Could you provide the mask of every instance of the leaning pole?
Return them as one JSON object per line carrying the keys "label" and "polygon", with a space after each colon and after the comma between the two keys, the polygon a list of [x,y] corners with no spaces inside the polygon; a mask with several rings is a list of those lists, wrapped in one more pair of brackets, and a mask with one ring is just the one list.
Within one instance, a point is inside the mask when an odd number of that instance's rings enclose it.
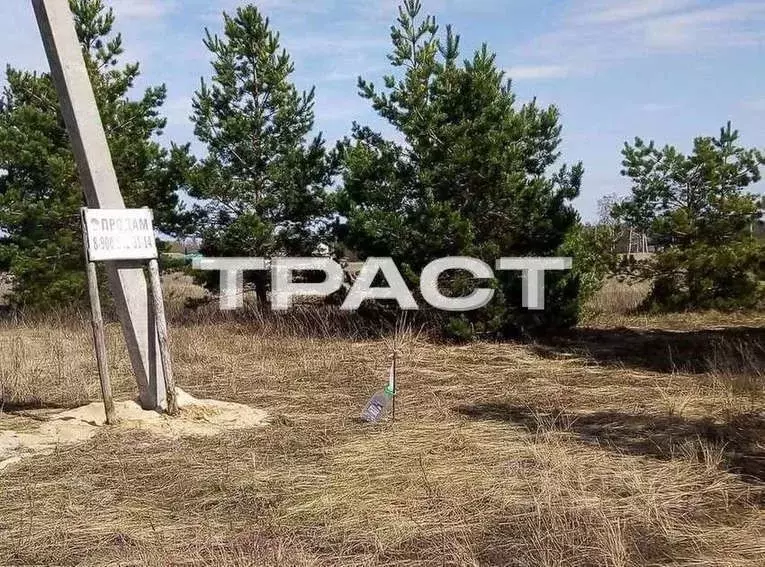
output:
{"label": "leaning pole", "polygon": [[[123,209],[125,205],[118,183],[107,141],[69,6],[67,0],[32,0],[33,6],[66,126],[72,146],[88,208]],[[110,288],[121,324],[138,387],[142,407],[148,410],[157,409],[165,398],[165,389],[161,363],[159,359],[156,327],[149,300],[147,283],[143,269],[126,263],[108,262],[106,266]]]}

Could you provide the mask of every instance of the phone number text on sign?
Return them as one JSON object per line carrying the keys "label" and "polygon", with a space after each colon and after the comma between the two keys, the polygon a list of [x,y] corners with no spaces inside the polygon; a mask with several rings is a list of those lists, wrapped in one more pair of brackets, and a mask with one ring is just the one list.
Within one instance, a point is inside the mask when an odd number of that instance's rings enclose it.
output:
{"label": "phone number text on sign", "polygon": [[152,211],[148,209],[83,209],[83,224],[87,245],[89,261],[149,259],[157,258],[156,242],[153,227],[153,218]]}

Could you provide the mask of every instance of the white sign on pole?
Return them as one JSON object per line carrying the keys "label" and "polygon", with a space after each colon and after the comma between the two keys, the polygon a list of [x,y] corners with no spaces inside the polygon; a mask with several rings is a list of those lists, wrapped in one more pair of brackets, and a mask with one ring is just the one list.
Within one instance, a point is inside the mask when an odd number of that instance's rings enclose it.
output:
{"label": "white sign on pole", "polygon": [[156,259],[158,255],[153,226],[153,215],[151,209],[83,209],[83,224],[86,234],[88,258],[90,262],[126,260],[139,260]]}

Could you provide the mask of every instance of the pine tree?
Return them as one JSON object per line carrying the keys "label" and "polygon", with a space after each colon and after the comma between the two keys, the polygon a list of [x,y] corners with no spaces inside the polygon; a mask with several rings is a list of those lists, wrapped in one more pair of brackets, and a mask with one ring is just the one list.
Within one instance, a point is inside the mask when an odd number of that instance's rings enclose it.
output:
{"label": "pine tree", "polygon": [[[323,227],[329,212],[326,201],[326,188],[330,185],[333,171],[321,133],[308,140],[314,124],[314,89],[300,93],[289,79],[295,68],[288,53],[280,48],[279,37],[256,7],[248,5],[238,9],[234,17],[224,13],[224,37],[206,32],[205,45],[213,55],[214,76],[210,84],[203,80],[193,102],[196,137],[207,145],[208,156],[194,169],[190,193],[205,203],[199,208],[203,253],[214,256],[312,256],[321,240]],[[266,274],[247,274],[255,281],[259,299],[265,302]],[[207,278],[207,284],[214,287],[216,278]]]}
{"label": "pine tree", "polygon": [[653,282],[653,289],[647,303],[651,307],[663,310],[716,307],[717,308],[752,307],[763,297],[759,279],[765,254],[765,247],[753,236],[752,223],[758,215],[757,196],[746,192],[747,187],[761,179],[760,166],[765,164],[765,155],[756,149],[746,149],[737,144],[739,135],[728,122],[717,137],[699,137],[694,140],[693,152],[686,156],[670,145],[658,150],[653,141],[647,144],[638,137],[633,145],[625,144],[623,174],[632,180],[632,197],[617,207],[618,214],[629,223],[647,233],[659,251],[653,259],[628,265],[629,272],[639,278]]}
{"label": "pine tree", "polygon": [[[6,73],[7,84],[0,98],[0,263],[5,263],[14,279],[13,303],[40,308],[71,304],[85,297],[83,250],[79,213],[84,200],[70,144],[50,75],[9,68]],[[188,147],[172,147],[171,152],[164,149],[152,139],[161,133],[166,123],[158,112],[166,97],[165,86],[148,88],[137,101],[127,98],[139,74],[139,64],[118,65],[123,49],[121,35],[113,33],[114,13],[99,0],[71,0],[70,4],[122,192],[128,207],[149,207],[154,209],[157,227],[172,235],[184,221],[177,192],[189,164]]]}
{"label": "pine tree", "polygon": [[[339,146],[343,159],[343,186],[337,196],[337,209],[347,220],[345,243],[362,256],[390,256],[407,268],[412,287],[425,264],[439,257],[465,255],[480,258],[491,265],[502,256],[547,256],[556,254],[578,217],[569,202],[577,196],[583,172],[581,165],[560,168],[553,176],[546,173],[557,162],[561,128],[557,108],[539,108],[535,101],[518,107],[510,84],[485,45],[468,60],[460,62],[459,38],[448,25],[442,36],[433,16],[420,17],[420,0],[407,0],[399,8],[398,24],[392,28],[393,51],[388,57],[398,74],[384,77],[384,90],[360,78],[359,90],[379,114],[390,122],[405,138],[404,144],[385,139],[372,129],[354,124],[353,135]],[[495,300],[483,310],[452,319],[446,325],[448,333],[462,336],[478,333],[509,333],[554,325],[570,325],[576,320],[577,280],[571,276],[547,274],[547,312],[534,314],[521,309],[521,280],[518,274],[502,273],[497,276]],[[461,294],[469,291],[472,284],[457,273],[443,280],[442,289]]]}

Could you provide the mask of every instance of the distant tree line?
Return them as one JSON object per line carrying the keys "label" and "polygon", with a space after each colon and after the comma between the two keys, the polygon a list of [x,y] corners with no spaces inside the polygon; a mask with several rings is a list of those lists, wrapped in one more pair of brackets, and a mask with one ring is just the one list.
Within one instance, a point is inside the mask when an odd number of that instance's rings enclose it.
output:
{"label": "distant tree line", "polygon": [[[548,274],[545,312],[530,312],[521,308],[521,276],[508,271],[489,282],[477,282],[460,272],[446,272],[439,284],[446,295],[463,295],[478,285],[495,287],[494,300],[482,310],[439,319],[445,333],[452,336],[506,335],[575,325],[583,302],[610,274],[653,281],[649,306],[664,309],[753,307],[762,299],[763,245],[751,228],[762,205],[746,188],[759,180],[763,153],[738,146],[738,133],[728,124],[718,137],[697,138],[691,155],[638,140],[624,147],[624,174],[632,181],[632,196],[610,204],[597,225],[584,225],[571,204],[582,188],[583,166],[558,164],[562,130],[558,108],[518,102],[510,84],[486,45],[464,59],[459,37],[449,25],[443,31],[432,16],[423,14],[420,0],[404,0],[391,32],[390,73],[378,84],[359,77],[358,92],[400,135],[394,140],[360,123],[331,148],[314,128],[314,89],[301,93],[291,81],[295,66],[266,17],[252,4],[225,15],[221,35],[206,32],[204,44],[212,56],[212,74],[193,95],[194,133],[207,150],[203,157],[192,156],[189,143],[161,147],[155,140],[167,123],[161,114],[166,87],[152,87],[133,99],[139,64],[121,64],[122,39],[114,30],[114,14],[101,0],[69,0],[126,204],[154,208],[158,228],[168,236],[202,238],[202,254],[216,256],[310,256],[323,249],[338,257],[392,256],[414,290],[420,270],[432,260],[446,256],[473,256],[492,264],[498,257],[574,255],[574,271]],[[47,309],[83,298],[85,288],[78,210],[83,199],[71,150],[50,76],[8,67],[0,105],[0,268],[14,276],[13,304]],[[657,253],[644,261],[620,257],[617,243],[627,225],[646,235]],[[261,302],[267,299],[269,281],[267,274],[247,273]],[[196,274],[210,290],[217,286],[217,276]],[[184,207],[182,194],[194,197],[193,208]]]}

